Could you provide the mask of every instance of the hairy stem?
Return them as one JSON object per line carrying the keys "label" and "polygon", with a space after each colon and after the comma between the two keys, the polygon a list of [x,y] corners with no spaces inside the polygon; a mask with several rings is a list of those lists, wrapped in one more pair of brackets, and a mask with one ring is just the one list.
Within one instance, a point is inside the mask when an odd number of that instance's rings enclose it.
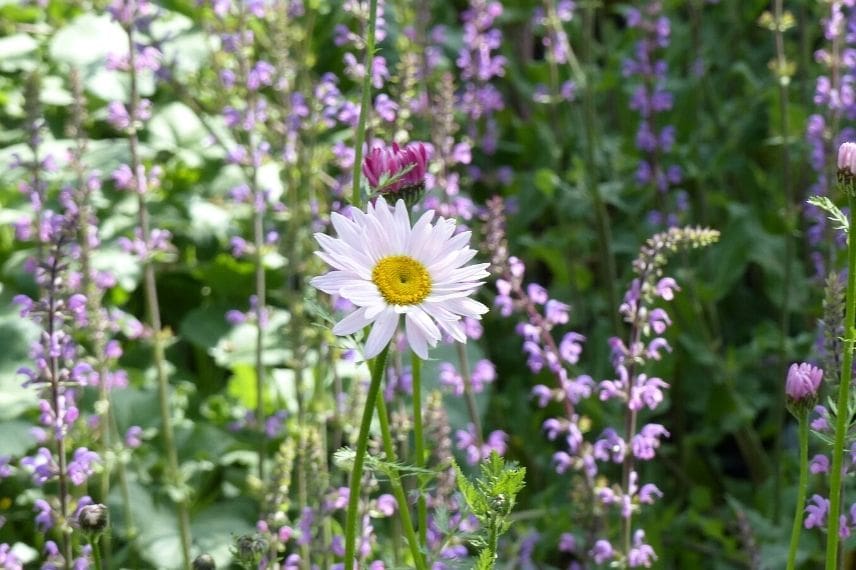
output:
{"label": "hairy stem", "polygon": [[388,345],[374,360],[372,364],[370,383],[365,402],[357,441],[353,466],[350,481],[350,490],[347,510],[345,532],[345,547],[344,570],[353,570],[357,530],[358,507],[360,495],[360,488],[371,423],[383,374],[384,374],[389,347]]}
{"label": "hairy stem", "polygon": [[[843,359],[841,368],[836,410],[835,435],[832,453],[832,467],[830,473],[830,507],[828,520],[826,560],[826,570],[836,570],[838,566],[839,526],[839,518],[842,500],[842,474],[843,452],[847,431],[850,421],[850,409],[849,405],[852,374],[854,341],[856,343],[856,330],[854,330],[854,317],[856,317],[856,258],[856,240],[852,235],[848,241],[848,272],[845,309]],[[850,227],[852,234],[854,212],[856,214],[856,198],[848,192],[848,199],[851,215]]]}

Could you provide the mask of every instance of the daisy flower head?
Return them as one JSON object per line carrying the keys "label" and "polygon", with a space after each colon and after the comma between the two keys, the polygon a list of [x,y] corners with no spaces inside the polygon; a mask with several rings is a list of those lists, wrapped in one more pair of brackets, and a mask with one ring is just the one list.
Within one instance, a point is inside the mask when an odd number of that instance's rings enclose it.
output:
{"label": "daisy flower head", "polygon": [[334,270],[309,281],[316,289],[349,300],[357,308],[332,327],[335,335],[348,336],[372,324],[364,349],[365,358],[373,358],[388,346],[403,316],[407,344],[420,358],[427,359],[429,346],[434,348],[445,332],[456,341],[466,342],[463,317],[479,318],[489,309],[470,297],[488,275],[486,263],[466,265],[477,252],[468,246],[472,232],[455,233],[456,221],[440,217],[434,222],[434,210],[427,211],[411,226],[407,205],[400,199],[391,208],[382,196],[368,205],[367,212],[352,208],[353,220],[335,212],[330,219],[339,237],[318,233],[314,235],[322,250],[315,253]]}

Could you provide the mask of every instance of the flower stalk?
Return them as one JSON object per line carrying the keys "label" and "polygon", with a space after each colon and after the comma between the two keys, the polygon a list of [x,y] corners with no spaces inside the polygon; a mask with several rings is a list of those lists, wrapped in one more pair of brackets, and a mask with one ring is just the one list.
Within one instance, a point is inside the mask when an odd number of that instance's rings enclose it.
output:
{"label": "flower stalk", "polygon": [[346,517],[345,538],[345,549],[344,570],[353,570],[357,531],[358,508],[362,476],[372,418],[378,396],[382,377],[386,368],[386,362],[389,348],[388,344],[372,363],[370,383],[363,411],[356,447],[349,489],[349,497]]}
{"label": "flower stalk", "polygon": [[[835,432],[832,453],[832,467],[830,473],[830,507],[828,520],[826,558],[826,570],[834,570],[838,569],[839,539],[839,521],[842,499],[842,471],[844,444],[851,417],[849,403],[852,374],[854,342],[856,344],[856,330],[853,325],[856,318],[856,240],[850,238],[848,242],[848,274],[845,300],[844,347],[835,414]],[[847,191],[850,213],[850,227],[852,232],[853,224],[853,212],[856,212],[856,197],[849,187]],[[852,173],[847,176],[852,179]]]}
{"label": "flower stalk", "polygon": [[[172,484],[180,484],[180,474],[169,400],[169,382],[167,376],[165,350],[165,335],[162,326],[154,264],[148,251],[143,261],[144,294],[148,315],[148,319],[152,332],[153,353],[158,389],[159,409],[162,423],[161,430],[167,458],[167,466]],[[134,21],[124,23],[128,43],[129,55],[130,97],[128,111],[131,121],[127,130],[130,154],[131,169],[134,174],[135,192],[137,196],[137,219],[142,238],[148,243],[151,238],[150,219],[145,199],[146,187],[146,178],[139,152],[139,142],[137,129],[140,101],[135,60],[137,47],[134,38]],[[182,489],[181,496],[176,502],[183,563],[184,568],[191,568],[190,546],[191,542],[189,511],[185,493]]]}
{"label": "flower stalk", "polygon": [[799,426],[799,448],[800,452],[799,461],[800,469],[797,501],[795,509],[791,535],[787,565],[787,570],[795,570],[796,556],[802,527],[808,481],[808,447],[809,423],[807,420],[807,415],[804,411],[798,418]]}
{"label": "flower stalk", "polygon": [[[65,434],[56,432],[58,476],[58,496],[62,525],[60,531],[64,566],[66,570],[71,569],[72,552],[71,529],[68,525],[69,506],[68,501],[68,489],[67,456],[65,441]],[[50,343],[55,337],[55,332],[57,305],[57,301],[55,288],[58,281],[59,266],[65,238],[64,234],[60,236],[51,260],[49,269],[50,279],[47,286],[48,302],[47,325],[47,335]],[[60,383],[58,356],[52,355],[49,359],[48,363],[50,378],[50,400],[54,415],[60,417],[62,409],[60,400],[63,396],[64,390]]]}
{"label": "flower stalk", "polygon": [[[421,469],[425,467],[425,447],[422,412],[422,361],[416,354],[412,352],[411,367],[412,371],[413,415],[415,466]],[[427,545],[427,506],[424,494],[420,487],[417,503],[419,538],[420,543],[423,548]],[[400,508],[404,508],[404,504]]]}
{"label": "flower stalk", "polygon": [[592,78],[594,57],[593,52],[594,45],[595,3],[588,2],[584,11],[584,46],[583,55],[585,71],[584,92],[584,129],[586,138],[585,151],[585,170],[588,190],[594,206],[600,255],[603,265],[601,269],[604,282],[608,295],[609,307],[614,333],[621,331],[621,323],[618,315],[619,299],[617,288],[617,274],[613,250],[609,214],[599,188],[597,157],[594,151],[598,144],[596,126],[595,92]]}
{"label": "flower stalk", "polygon": [[[405,536],[410,549],[414,564],[417,570],[427,570],[420,548],[420,543],[415,532],[410,513],[408,501],[396,467],[392,465],[388,474],[395,498],[398,503],[398,509]],[[387,462],[394,463],[396,458],[393,440],[390,429],[388,414],[383,396],[375,399],[383,444]],[[424,502],[424,495],[420,492],[420,499]],[[383,369],[380,375],[383,376]],[[420,509],[420,517],[422,512]]]}
{"label": "flower stalk", "polygon": [[365,74],[363,78],[360,113],[354,143],[355,157],[353,168],[352,204],[358,208],[361,204],[360,180],[363,157],[363,147],[365,136],[366,124],[371,102],[371,83],[375,46],[377,7],[378,0],[369,0],[369,15],[364,62]]}

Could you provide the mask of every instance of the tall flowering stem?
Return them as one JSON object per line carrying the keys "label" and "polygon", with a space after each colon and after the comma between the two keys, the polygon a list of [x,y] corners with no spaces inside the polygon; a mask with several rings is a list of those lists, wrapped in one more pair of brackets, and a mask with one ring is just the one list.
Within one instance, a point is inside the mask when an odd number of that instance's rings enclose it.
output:
{"label": "tall flowering stem", "polygon": [[802,413],[798,418],[799,426],[799,449],[800,453],[799,460],[800,469],[797,501],[795,510],[790,542],[787,566],[787,570],[794,570],[800,535],[802,527],[807,490],[808,480],[808,447],[809,425],[808,419],[806,413]]}
{"label": "tall flowering stem", "polygon": [[[625,403],[625,442],[633,450],[625,450],[622,462],[622,489],[628,496],[632,495],[637,484],[638,475],[635,469],[636,458],[645,459],[648,454],[636,450],[641,441],[669,434],[664,427],[657,424],[648,424],[637,433],[638,413],[644,406],[653,409],[663,398],[662,389],[669,386],[659,378],[650,378],[638,371],[648,358],[657,358],[657,346],[668,347],[663,338],[654,338],[643,351],[645,337],[664,331],[670,320],[663,309],[650,309],[654,299],[672,300],[678,287],[674,279],[662,275],[669,256],[678,250],[703,247],[718,240],[719,232],[698,228],[672,228],[666,232],[655,235],[647,241],[633,265],[637,278],[633,281],[620,310],[626,322],[630,323],[629,342],[623,347],[619,339],[612,339],[614,364],[620,379],[614,387],[610,381],[601,384],[601,399],[623,386]],[[624,558],[633,566],[633,559],[639,556],[640,549],[632,529],[633,508],[622,511],[622,545]]]}
{"label": "tall flowering stem", "polygon": [[[390,482],[398,505],[403,528],[413,559],[413,563],[417,570],[426,570],[426,565],[421,552],[419,540],[416,535],[412,521],[407,497],[400,479],[392,466],[390,476]],[[394,462],[396,457],[393,440],[390,429],[388,415],[384,398],[379,396],[376,401],[383,446],[387,461]],[[420,491],[420,496],[424,502],[424,497]],[[383,376],[383,369],[380,375]]]}
{"label": "tall flowering stem", "polygon": [[[411,362],[413,415],[415,466],[419,468],[425,468],[425,447],[422,412],[422,360],[413,352]],[[417,505],[419,535],[420,541],[423,548],[427,543],[427,508],[425,496],[420,490]]]}
{"label": "tall flowering stem", "polygon": [[[848,245],[848,274],[845,300],[844,347],[837,401],[834,443],[832,453],[832,468],[830,474],[830,507],[828,521],[826,563],[826,570],[837,570],[838,557],[840,513],[842,500],[842,471],[844,444],[851,417],[849,403],[852,374],[854,342],[856,343],[856,285],[856,240],[851,235]],[[850,212],[850,234],[854,230],[853,217],[856,212],[856,196],[854,192],[854,177],[848,165],[848,170],[840,172],[839,176],[843,181],[842,185],[847,193]],[[845,143],[842,148],[846,147],[849,143]]]}
{"label": "tall flowering stem", "polygon": [[[385,371],[389,346],[387,345],[372,363],[371,378],[364,406],[356,447],[353,467],[351,474],[349,498],[346,517],[344,570],[353,570],[354,566],[358,516],[358,509],[363,468],[373,413],[375,409],[382,377]],[[406,507],[406,502],[399,505],[402,512]]]}
{"label": "tall flowering stem", "polygon": [[[167,375],[165,350],[155,271],[151,252],[147,252],[143,259],[144,295],[148,313],[148,319],[152,332],[153,356],[156,372],[162,435],[167,458],[167,466],[172,484],[180,484],[181,475],[179,467],[169,399],[169,383]],[[140,104],[136,62],[135,21],[134,17],[138,6],[137,1],[129,0],[128,5],[128,17],[121,20],[128,42],[128,65],[130,81],[130,98],[128,106],[129,125],[127,129],[131,164],[137,199],[137,219],[142,238],[148,246],[153,240],[148,210],[145,199],[147,182],[139,151],[138,127]],[[191,542],[189,511],[186,492],[182,489],[181,496],[176,502],[184,568],[191,568],[190,546]]]}
{"label": "tall flowering stem", "polygon": [[603,264],[602,271],[602,278],[608,293],[609,311],[613,319],[613,331],[619,331],[621,325],[618,316],[619,297],[617,287],[617,274],[613,252],[611,227],[608,210],[599,189],[599,178],[597,160],[595,149],[598,145],[596,123],[595,95],[593,81],[594,57],[593,53],[595,13],[595,2],[587,2],[584,14],[584,44],[582,53],[585,72],[584,79],[584,129],[586,138],[585,151],[586,174],[588,190],[593,203],[598,235],[598,243],[600,247],[600,257]]}
{"label": "tall flowering stem", "polygon": [[[779,349],[782,366],[787,366],[787,339],[789,335],[790,312],[789,307],[793,253],[794,209],[791,177],[789,140],[790,136],[789,111],[789,87],[794,68],[785,55],[784,32],[795,24],[794,17],[783,9],[783,0],[775,0],[772,14],[766,11],[759,22],[772,31],[775,39],[776,57],[770,64],[778,87],[779,97],[778,104],[781,145],[781,174],[780,185],[782,191],[785,232],[784,272],[780,326]],[[786,417],[784,392],[780,392],[774,410],[775,425],[777,426],[774,450],[775,458],[773,463],[776,467],[774,496],[778,499],[773,501],[774,520],[778,520],[782,482],[782,473],[781,464],[783,427]]]}
{"label": "tall flowering stem", "polygon": [[[57,472],[60,512],[63,523],[61,534],[62,550],[65,568],[69,570],[72,558],[71,530],[68,525],[69,507],[67,464],[67,458],[64,434],[56,433],[57,449]],[[59,237],[48,268],[49,280],[47,287],[48,302],[46,323],[48,344],[53,343],[56,336],[56,323],[57,305],[56,286],[58,282],[59,264],[62,258],[62,252],[67,235],[64,231]],[[58,356],[51,350],[48,365],[50,387],[50,404],[56,417],[60,419],[65,403],[65,389],[60,385]]]}
{"label": "tall flowering stem", "polygon": [[377,10],[378,0],[369,0],[369,10],[368,29],[366,41],[366,50],[364,56],[364,63],[365,73],[363,77],[361,106],[354,144],[355,156],[353,168],[352,204],[357,207],[361,206],[360,178],[363,159],[363,145],[365,137],[366,124],[371,102],[371,92],[372,70],[375,49]]}

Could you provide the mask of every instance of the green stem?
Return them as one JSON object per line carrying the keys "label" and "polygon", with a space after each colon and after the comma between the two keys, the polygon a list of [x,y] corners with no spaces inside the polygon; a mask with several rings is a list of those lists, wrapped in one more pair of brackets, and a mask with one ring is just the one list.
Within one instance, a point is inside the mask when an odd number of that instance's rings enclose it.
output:
{"label": "green stem", "polygon": [[483,430],[477,404],[472,386],[472,379],[466,349],[465,343],[455,342],[460,364],[460,371],[464,386],[465,401],[467,406],[468,414],[475,428],[478,445],[480,446],[484,444]]}
{"label": "green stem", "polygon": [[[421,374],[422,360],[413,352],[411,360],[414,423],[415,453],[415,466],[420,469],[425,467],[425,452],[422,413],[422,391]],[[427,507],[425,497],[420,485],[417,504],[419,536],[420,542],[424,548],[427,544]]]}
{"label": "green stem", "polygon": [[[776,0],[774,4],[775,18],[775,39],[778,65],[776,76],[779,89],[779,121],[782,141],[781,152],[781,188],[783,188],[785,232],[784,273],[780,327],[779,351],[781,360],[781,369],[780,378],[784,378],[787,370],[787,339],[789,335],[789,305],[791,278],[793,259],[793,194],[790,170],[789,133],[789,77],[785,75],[787,63],[785,51],[782,22],[784,17],[783,0]],[[779,521],[782,481],[782,438],[786,416],[786,395],[784,390],[779,390],[774,409],[776,436],[774,448],[774,463],[776,471],[774,485],[773,518],[774,522]]]}
{"label": "green stem", "polygon": [[350,483],[350,492],[346,518],[345,537],[345,549],[344,570],[353,570],[357,525],[357,513],[360,494],[360,488],[371,422],[377,399],[382,377],[386,367],[386,363],[389,347],[387,346],[375,359],[372,364],[371,379],[363,411],[357,443]]}
{"label": "green stem", "polygon": [[[166,454],[169,484],[184,486],[180,471],[169,402],[170,394],[165,352],[165,335],[162,325],[154,263],[150,255],[143,261],[143,289],[148,315],[148,323],[152,329],[153,359],[157,380],[159,408],[162,422],[161,433]],[[125,26],[128,41],[129,55],[130,100],[128,110],[132,123],[128,130],[128,138],[131,167],[136,185],[138,226],[144,239],[148,242],[151,235],[149,214],[145,199],[146,189],[139,149],[138,128],[138,112],[140,101],[135,63],[136,49],[134,38],[134,23]],[[191,536],[188,500],[184,487],[181,492],[181,498],[175,501],[178,519],[183,567],[189,569],[191,565]]]}
{"label": "green stem", "polygon": [[597,144],[595,96],[592,78],[595,6],[595,2],[587,2],[584,14],[584,49],[583,54],[585,70],[584,99],[584,127],[586,139],[585,156],[587,185],[594,207],[602,267],[603,286],[607,289],[609,304],[609,312],[612,318],[613,330],[617,334],[623,329],[618,311],[619,305],[619,297],[617,289],[617,274],[612,245],[611,229],[608,211],[599,189],[599,176],[595,149]]}
{"label": "green stem", "polygon": [[92,556],[95,570],[102,570],[102,563],[100,551],[100,536],[90,541],[92,552]]}
{"label": "green stem", "polygon": [[375,47],[375,37],[377,6],[377,0],[370,0],[370,7],[364,64],[365,74],[363,78],[361,107],[354,144],[355,150],[355,158],[353,168],[352,204],[357,207],[361,206],[360,181],[363,153],[367,116],[370,110],[371,94],[371,81],[372,69]]}
{"label": "green stem", "polygon": [[[427,570],[420,548],[420,544],[413,527],[406,495],[397,470],[393,467],[390,471],[389,476],[394,495],[398,504],[399,515],[415,566],[417,570]],[[382,396],[376,399],[376,404],[385,454],[387,462],[395,462],[396,456],[392,437],[389,426],[388,415],[384,399]]]}
{"label": "green stem", "polygon": [[791,535],[787,566],[787,570],[794,570],[799,540],[801,532],[808,480],[808,427],[807,414],[803,413],[798,419],[799,423],[800,468],[798,494]]}
{"label": "green stem", "polygon": [[[852,376],[853,350],[856,339],[854,328],[856,284],[856,240],[851,237],[848,241],[848,272],[844,329],[845,335],[843,361],[840,373],[840,380],[836,411],[836,424],[834,444],[832,452],[832,465],[830,477],[830,509],[828,521],[826,563],[826,570],[837,570],[838,564],[839,527],[842,493],[842,468],[845,437],[850,418],[849,399]],[[848,200],[851,213],[850,227],[853,228],[853,216],[856,211],[856,197],[852,196],[848,189]]]}

